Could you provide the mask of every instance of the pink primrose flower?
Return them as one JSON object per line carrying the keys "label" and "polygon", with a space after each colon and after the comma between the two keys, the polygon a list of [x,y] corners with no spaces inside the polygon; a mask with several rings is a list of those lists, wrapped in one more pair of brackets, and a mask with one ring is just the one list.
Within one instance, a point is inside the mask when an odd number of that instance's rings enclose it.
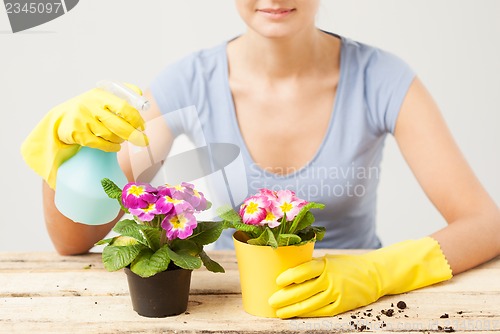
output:
{"label": "pink primrose flower", "polygon": [[158,198],[156,204],[157,210],[159,214],[169,214],[174,208],[174,204],[172,200],[171,194],[171,190],[172,189],[167,186],[162,186],[158,187]]}
{"label": "pink primrose flower", "polygon": [[276,192],[277,196],[277,200],[273,206],[273,213],[276,217],[281,218],[286,215],[287,222],[294,219],[303,206],[307,204],[307,201],[298,198],[294,192],[290,190],[280,190]]}
{"label": "pink primrose flower", "polygon": [[271,228],[273,228],[278,226],[281,224],[281,220],[276,216],[273,214],[272,210],[266,210],[266,215],[264,219],[261,224],[262,225],[267,225]]}
{"label": "pink primrose flower", "polygon": [[180,190],[180,186],[172,186],[167,185],[159,187],[158,194],[157,207],[159,212],[163,214],[177,214],[186,211],[197,211],[190,202],[185,199],[187,197],[184,192]]}
{"label": "pink primrose flower", "polygon": [[266,197],[271,201],[273,201],[277,199],[277,192],[266,188],[261,188],[257,194],[257,195],[261,196],[265,196]]}
{"label": "pink primrose flower", "polygon": [[263,221],[266,217],[267,213],[267,209],[271,206],[271,203],[266,196],[264,196],[257,194],[246,199],[240,207],[239,213],[242,219],[245,224],[254,225],[263,225]]}
{"label": "pink primrose flower", "polygon": [[122,202],[125,207],[129,209],[145,208],[149,206],[149,204],[156,202],[156,197],[157,189],[148,184],[144,183],[137,183],[131,182],[126,185],[123,189],[122,194]]}
{"label": "pink primrose flower", "polygon": [[199,212],[207,209],[207,201],[203,194],[195,189],[194,185],[186,182],[182,182],[181,184],[176,186],[172,188],[172,196],[173,198],[185,200],[191,204],[195,211]]}
{"label": "pink primrose flower", "polygon": [[185,212],[176,214],[165,217],[161,224],[162,228],[166,231],[166,235],[169,240],[172,240],[177,238],[181,239],[185,239],[193,234],[193,230],[197,225],[197,221],[195,217],[192,212]]}
{"label": "pink primrose flower", "polygon": [[150,221],[159,213],[156,207],[156,203],[151,203],[145,208],[141,208],[129,209],[130,213],[135,216],[137,216],[140,220],[145,221]]}
{"label": "pink primrose flower", "polygon": [[170,184],[165,184],[158,187],[157,188],[158,192],[158,196],[168,196],[172,197],[172,192],[173,194],[174,187],[169,185]]}

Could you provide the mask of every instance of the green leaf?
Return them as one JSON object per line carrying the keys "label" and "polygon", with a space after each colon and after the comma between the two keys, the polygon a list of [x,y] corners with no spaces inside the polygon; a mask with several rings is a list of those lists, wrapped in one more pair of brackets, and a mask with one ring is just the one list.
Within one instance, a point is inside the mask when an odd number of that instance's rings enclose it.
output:
{"label": "green leaf", "polygon": [[251,238],[255,238],[261,235],[264,231],[262,227],[252,225],[244,224],[239,214],[232,208],[228,205],[226,205],[218,208],[217,212],[220,218],[223,219],[223,228],[232,228],[244,232]]}
{"label": "green leaf", "polygon": [[184,252],[189,254],[193,256],[198,256],[203,249],[203,246],[192,241],[188,239],[174,239],[171,243],[169,248],[175,252]]}
{"label": "green leaf", "polygon": [[138,242],[135,238],[127,236],[119,236],[114,238],[111,244],[111,245],[116,246],[132,246],[138,244]]}
{"label": "green leaf", "polygon": [[197,257],[191,255],[186,251],[180,250],[177,252],[175,252],[169,248],[166,248],[168,255],[173,262],[178,266],[184,269],[192,270],[200,268],[202,263],[201,259]]}
{"label": "green leaf", "polygon": [[221,222],[198,222],[197,227],[193,230],[193,234],[187,239],[201,245],[206,245],[215,242],[220,236],[226,225]]}
{"label": "green leaf", "polygon": [[256,238],[251,239],[247,240],[247,243],[253,245],[259,245],[264,246],[266,245],[275,248],[279,247],[275,237],[273,233],[269,227],[266,227],[261,235]]}
{"label": "green leaf", "polygon": [[313,240],[315,240],[316,236],[315,232],[314,231],[311,226],[309,226],[304,229],[297,232],[297,234],[301,239],[302,240],[301,244]]}
{"label": "green leaf", "polygon": [[123,268],[130,264],[144,247],[143,245],[139,244],[135,244],[127,246],[122,246],[108,245],[103,249],[102,258],[103,263],[106,270],[111,271],[115,271]]}
{"label": "green leaf", "polygon": [[317,240],[320,241],[323,239],[326,231],[326,228],[321,226],[313,226],[311,227],[315,233],[316,237]]}
{"label": "green leaf", "polygon": [[289,233],[294,234],[298,231],[306,227],[307,225],[302,224],[303,226],[302,228],[298,228],[298,224],[309,211],[309,210],[314,209],[322,209],[326,206],[324,204],[312,202],[309,202],[301,209],[293,221],[291,227],[288,232]]}
{"label": "green leaf", "polygon": [[242,220],[240,216],[231,206],[227,205],[223,205],[216,210],[219,217],[224,220],[230,222],[235,223],[233,222],[238,222],[242,223]]}
{"label": "green leaf", "polygon": [[113,182],[109,179],[105,178],[101,180],[101,184],[106,194],[107,194],[109,198],[116,199],[120,206],[123,212],[128,213],[129,213],[128,209],[124,207],[124,206],[121,199],[122,195],[122,190]]}
{"label": "green leaf", "polygon": [[225,273],[225,271],[223,267],[218,263],[210,258],[204,251],[201,251],[200,256],[201,259],[204,265],[209,271],[219,273]]}
{"label": "green leaf", "polygon": [[303,240],[299,243],[292,246],[299,246],[312,242],[316,241],[316,239],[314,238],[312,239],[307,240]]}
{"label": "green leaf", "polygon": [[150,248],[146,248],[142,250],[131,264],[129,269],[136,274],[142,277],[150,277],[156,273],[154,269],[150,265],[150,261],[151,255],[152,257],[154,253]]}
{"label": "green leaf", "polygon": [[262,234],[264,230],[263,228],[258,226],[245,224],[241,222],[228,222],[226,223],[228,228],[233,228],[239,231],[247,232],[248,233],[252,236],[254,237],[258,236]]}
{"label": "green leaf", "polygon": [[278,245],[279,246],[285,246],[294,245],[299,243],[302,241],[300,237],[294,234],[280,234],[277,239]]}
{"label": "green leaf", "polygon": [[168,253],[169,247],[168,245],[164,245],[164,246],[155,252],[147,248],[143,249],[140,253],[132,263],[130,267],[131,271],[142,277],[149,277],[154,275],[160,272],[167,270],[171,260]]}
{"label": "green leaf", "polygon": [[144,225],[138,225],[144,236],[145,241],[146,240],[148,247],[155,251],[159,249],[160,247],[160,240],[161,230],[158,228],[148,226]]}
{"label": "green leaf", "polygon": [[297,234],[302,240],[301,244],[312,240],[319,240],[319,241],[323,239],[326,229],[323,227],[313,226],[309,226],[302,230],[297,232]]}
{"label": "green leaf", "polygon": [[103,239],[99,241],[94,244],[95,246],[104,245],[112,243],[115,238],[114,236],[113,238],[111,238]]}
{"label": "green leaf", "polygon": [[107,178],[104,178],[101,180],[101,184],[105,192],[108,196],[110,198],[119,200],[121,202],[122,191],[114,182]]}
{"label": "green leaf", "polygon": [[314,215],[309,211],[306,211],[301,220],[297,222],[297,224],[295,227],[294,231],[290,233],[298,233],[296,232],[302,230],[305,228],[312,225],[314,223],[315,219]]}
{"label": "green leaf", "polygon": [[125,219],[120,221],[114,226],[113,231],[124,236],[132,237],[136,239],[141,243],[149,247],[149,245],[141,230],[142,230],[143,225],[139,225],[138,223],[133,220],[129,219]]}

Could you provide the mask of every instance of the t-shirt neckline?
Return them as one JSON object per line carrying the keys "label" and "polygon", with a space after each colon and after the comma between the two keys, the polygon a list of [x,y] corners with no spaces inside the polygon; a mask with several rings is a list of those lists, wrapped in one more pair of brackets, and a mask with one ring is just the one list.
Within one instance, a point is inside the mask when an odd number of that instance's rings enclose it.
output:
{"label": "t-shirt neckline", "polygon": [[224,87],[229,111],[232,124],[237,133],[238,139],[240,143],[242,152],[245,157],[250,163],[254,169],[268,177],[275,179],[286,179],[295,177],[310,168],[322,153],[329,137],[333,135],[333,127],[338,114],[340,110],[341,101],[343,97],[344,85],[347,72],[346,42],[345,37],[324,31],[326,33],[339,38],[341,42],[340,51],[340,61],[339,78],[332,108],[332,112],[327,130],[320,145],[313,156],[311,160],[301,167],[292,172],[283,175],[270,172],[258,165],[251,156],[241,132],[238,122],[236,118],[235,105],[231,89],[229,83],[229,66],[227,52],[227,45],[232,39],[224,42],[220,47],[220,55],[223,64],[222,71]]}

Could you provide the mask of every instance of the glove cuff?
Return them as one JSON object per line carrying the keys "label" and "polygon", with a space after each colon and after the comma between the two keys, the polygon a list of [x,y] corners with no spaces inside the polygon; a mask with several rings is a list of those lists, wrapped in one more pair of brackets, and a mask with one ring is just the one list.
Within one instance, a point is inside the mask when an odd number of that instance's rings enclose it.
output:
{"label": "glove cuff", "polygon": [[380,278],[380,283],[381,295],[392,294],[399,294],[447,280],[453,277],[452,270],[437,241],[429,236],[421,239],[415,240],[404,241],[366,254],[374,263]]}
{"label": "glove cuff", "polygon": [[21,147],[21,154],[26,164],[45,180],[52,189],[55,189],[56,178],[58,167],[65,161],[74,155],[79,150],[80,146],[75,144],[67,144],[61,141],[57,136],[58,116],[56,111],[53,111],[40,122],[24,141]]}

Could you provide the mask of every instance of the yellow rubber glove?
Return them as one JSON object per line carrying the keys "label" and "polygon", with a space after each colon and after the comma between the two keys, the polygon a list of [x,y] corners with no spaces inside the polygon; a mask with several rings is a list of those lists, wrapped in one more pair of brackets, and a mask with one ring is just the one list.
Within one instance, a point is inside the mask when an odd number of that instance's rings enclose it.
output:
{"label": "yellow rubber glove", "polygon": [[[45,180],[54,190],[57,170],[60,165],[75,154],[81,146],[85,146],[109,152],[116,152],[120,150],[120,145],[125,139],[138,146],[148,146],[148,138],[142,133],[145,124],[139,112],[122,99],[102,89],[96,88],[63,103],[50,110],[29,135],[22,145],[21,153],[27,164]],[[141,94],[140,88],[130,85],[128,86]]]}
{"label": "yellow rubber glove", "polygon": [[398,294],[416,289],[452,278],[452,271],[437,242],[429,236],[421,239],[401,242],[396,244],[360,255],[326,255],[285,271],[277,277],[276,283],[283,288],[272,295],[269,300],[270,305],[276,309],[277,316],[281,318],[302,317],[314,317],[331,316],[367,305],[388,294]]}

